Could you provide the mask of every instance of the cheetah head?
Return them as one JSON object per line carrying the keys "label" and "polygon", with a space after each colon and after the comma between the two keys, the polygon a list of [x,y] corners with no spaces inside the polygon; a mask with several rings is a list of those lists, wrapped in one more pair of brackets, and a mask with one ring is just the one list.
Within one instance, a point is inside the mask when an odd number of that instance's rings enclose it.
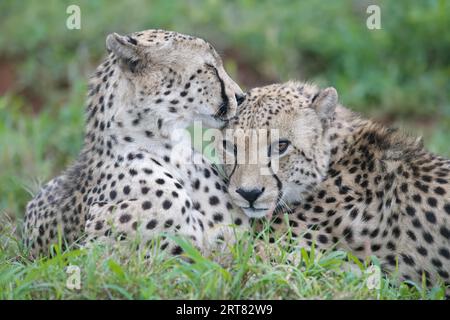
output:
{"label": "cheetah head", "polygon": [[126,120],[134,121],[129,127],[144,125],[149,121],[159,121],[164,123],[165,127],[178,128],[187,127],[195,121],[202,121],[207,127],[222,127],[227,120],[235,115],[239,101],[243,100],[243,94],[240,88],[229,76],[224,69],[221,58],[210,44],[202,39],[173,32],[161,30],[148,30],[124,36],[114,33],[109,35],[106,40],[107,47],[110,52],[110,65],[99,70],[103,82],[112,82],[110,90],[119,101],[118,106],[124,106],[124,111],[116,110],[124,125],[128,125]]}
{"label": "cheetah head", "polygon": [[229,123],[223,131],[224,141],[217,146],[224,164],[225,171],[229,178],[229,192],[235,204],[241,207],[247,216],[255,218],[270,216],[273,212],[288,211],[290,206],[299,202],[325,177],[329,165],[330,147],[327,136],[329,124],[333,117],[338,100],[337,92],[334,88],[320,89],[313,85],[295,82],[290,82],[253,89],[249,92],[237,118]]}

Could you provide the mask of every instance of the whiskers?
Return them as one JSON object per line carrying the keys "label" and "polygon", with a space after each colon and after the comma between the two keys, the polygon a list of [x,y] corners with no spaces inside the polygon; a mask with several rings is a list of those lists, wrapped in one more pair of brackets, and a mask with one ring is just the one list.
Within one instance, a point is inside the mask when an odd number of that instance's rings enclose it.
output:
{"label": "whiskers", "polygon": [[280,197],[280,199],[278,201],[277,207],[275,209],[276,212],[281,212],[292,213],[292,210],[290,206]]}

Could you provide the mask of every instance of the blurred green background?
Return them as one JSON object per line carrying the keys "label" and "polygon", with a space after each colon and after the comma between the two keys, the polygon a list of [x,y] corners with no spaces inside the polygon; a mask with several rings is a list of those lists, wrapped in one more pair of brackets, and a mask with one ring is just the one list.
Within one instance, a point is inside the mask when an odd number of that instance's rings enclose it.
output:
{"label": "blurred green background", "polygon": [[[24,1],[2,0],[0,4],[0,210],[12,217],[21,217],[26,203],[39,185],[57,174],[75,158],[81,147],[83,132],[83,113],[87,79],[105,53],[105,36],[111,32],[127,33],[153,28],[162,28],[195,35],[209,40],[224,58],[227,70],[244,89],[293,78],[313,81],[323,86],[331,85],[337,88],[343,104],[366,115],[403,128],[417,135],[423,135],[428,148],[441,155],[450,156],[450,1],[440,0],[400,1],[275,1],[249,0],[221,1],[217,0],[197,1],[140,0],[118,1],[95,0],[85,1]],[[366,26],[366,7],[371,4],[378,4],[381,9],[381,30],[369,30]],[[77,4],[81,10],[81,30],[66,29],[67,5]]]}

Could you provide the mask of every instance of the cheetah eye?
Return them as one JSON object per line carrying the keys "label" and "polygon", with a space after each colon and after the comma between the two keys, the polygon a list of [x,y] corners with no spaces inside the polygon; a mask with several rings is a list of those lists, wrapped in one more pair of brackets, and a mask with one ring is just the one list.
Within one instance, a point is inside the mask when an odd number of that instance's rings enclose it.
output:
{"label": "cheetah eye", "polygon": [[291,143],[290,142],[290,141],[286,139],[282,139],[277,142],[276,142],[269,146],[269,156],[279,156],[286,152],[286,151]]}
{"label": "cheetah eye", "polygon": [[285,152],[289,146],[290,145],[290,141],[288,140],[280,140],[278,143],[278,153],[281,154]]}

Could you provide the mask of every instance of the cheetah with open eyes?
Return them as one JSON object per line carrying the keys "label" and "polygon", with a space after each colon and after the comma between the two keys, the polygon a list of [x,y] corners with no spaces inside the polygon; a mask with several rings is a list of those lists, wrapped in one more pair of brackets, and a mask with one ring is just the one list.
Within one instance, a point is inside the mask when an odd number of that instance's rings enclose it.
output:
{"label": "cheetah with open eyes", "polygon": [[[202,39],[163,30],[149,30],[125,36],[110,34],[106,41],[109,54],[90,81],[84,146],[75,164],[60,176],[50,181],[28,205],[25,217],[25,237],[33,255],[47,254],[51,245],[58,242],[58,229],[69,245],[85,233],[89,238],[118,239],[139,233],[143,242],[153,239],[157,233],[164,232],[186,236],[200,249],[214,248],[217,239],[233,240],[230,224],[244,230],[248,219],[231,205],[224,182],[210,162],[191,148],[190,138],[184,129],[195,121],[201,121],[207,127],[221,127],[235,112],[244,95],[238,86],[225,72],[220,58],[211,45]],[[167,239],[161,243],[161,248],[175,254],[180,254],[182,249]]]}
{"label": "cheetah with open eyes", "polygon": [[[288,212],[288,223],[300,246],[310,247],[313,241],[322,249],[337,247],[351,252],[361,259],[375,254],[380,260],[385,271],[394,271],[398,263],[399,277],[421,283],[423,275],[430,286],[440,281],[450,285],[450,161],[429,153],[422,146],[420,141],[360,117],[339,104],[336,90],[332,88],[321,90],[313,85],[296,82],[289,82],[254,89],[249,92],[237,119],[229,123],[225,130],[232,130],[233,134],[220,146],[224,155],[231,157],[243,150],[245,155],[251,152],[249,147],[258,143],[257,139],[267,138],[267,132],[251,135],[252,129],[277,129],[279,136],[277,140],[268,140],[266,151],[256,164],[228,162],[225,169],[230,178],[229,191],[234,203],[242,208],[249,217],[261,218],[273,215],[271,225],[273,242],[278,232],[283,233],[288,229],[283,213]],[[267,176],[260,173],[263,168],[272,169]]]}

